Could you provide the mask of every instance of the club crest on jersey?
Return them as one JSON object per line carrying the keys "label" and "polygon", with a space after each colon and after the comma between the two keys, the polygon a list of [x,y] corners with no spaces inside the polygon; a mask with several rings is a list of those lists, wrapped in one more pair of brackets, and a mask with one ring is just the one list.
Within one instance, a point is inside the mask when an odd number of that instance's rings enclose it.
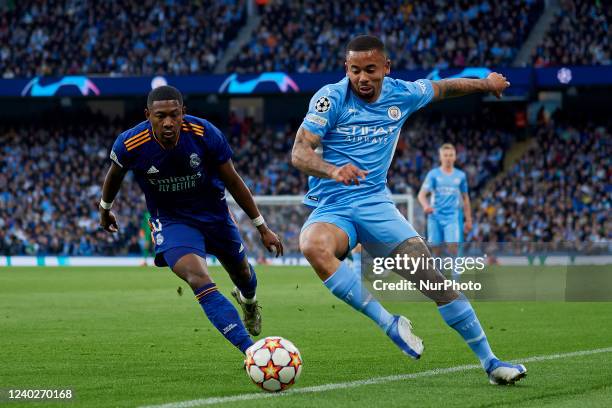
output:
{"label": "club crest on jersey", "polygon": [[396,105],[389,107],[387,112],[390,119],[394,120],[398,120],[401,116],[401,111]]}
{"label": "club crest on jersey", "polygon": [[325,96],[321,96],[315,103],[315,110],[322,113],[327,111],[330,109],[331,105],[331,101]]}
{"label": "club crest on jersey", "polygon": [[156,243],[159,247],[160,246],[163,244],[164,240],[163,234],[159,233],[156,235]]}
{"label": "club crest on jersey", "polygon": [[201,160],[199,156],[195,153],[192,153],[190,156],[190,164],[192,168],[196,168],[197,167],[201,164]]}

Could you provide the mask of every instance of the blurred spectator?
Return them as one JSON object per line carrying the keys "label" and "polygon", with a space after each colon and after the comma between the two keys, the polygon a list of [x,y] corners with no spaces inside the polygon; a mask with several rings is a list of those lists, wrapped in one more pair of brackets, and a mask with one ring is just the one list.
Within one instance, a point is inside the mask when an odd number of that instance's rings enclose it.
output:
{"label": "blurred spectator", "polygon": [[[611,208],[612,150],[608,128],[590,124],[571,126],[557,114],[550,122],[539,124],[535,131],[537,145],[491,186],[483,189],[502,169],[504,154],[513,141],[513,131],[487,118],[497,116],[488,114],[455,116],[421,112],[409,121],[400,136],[395,157],[389,172],[388,183],[393,193],[405,194],[409,187],[416,194],[427,171],[438,164],[437,148],[444,142],[454,143],[457,150],[457,166],[467,173],[475,209],[475,227],[470,239],[476,241],[522,241],[545,242],[610,240],[612,236]],[[80,120],[66,120],[59,124],[20,124],[18,128],[0,125],[0,254],[17,255],[140,255],[148,241],[148,233],[143,232],[143,219],[146,209],[143,195],[128,173],[113,209],[118,217],[121,232],[112,235],[99,230],[97,205],[105,172],[109,164],[108,151],[116,135],[129,126],[125,123],[91,115],[81,115]],[[290,153],[296,129],[289,125],[277,127],[263,125],[232,115],[225,132],[234,151],[235,165],[249,187],[257,195],[301,195],[307,190],[306,177],[290,165]],[[311,210],[300,204],[289,206],[261,206],[262,212],[270,224],[283,236],[287,253],[297,254],[300,228]],[[266,254],[248,218],[239,208],[232,208],[251,254],[261,258]]]}
{"label": "blurred spectator", "polygon": [[606,1],[576,0],[561,0],[562,6],[561,10],[552,23],[545,38],[533,52],[532,61],[535,67],[566,65],[611,65],[611,39],[609,31],[609,27],[612,20],[612,5]]}
{"label": "blurred spectator", "polygon": [[471,239],[475,241],[516,242],[549,242],[560,245],[575,241],[598,243],[609,242],[612,238],[612,184],[612,149],[609,126],[599,126],[591,122],[577,127],[557,114],[556,119],[538,129],[535,144],[502,178],[498,178],[490,189],[491,193],[486,194],[475,201],[475,224]]}
{"label": "blurred spectator", "polygon": [[227,67],[236,72],[286,71],[291,72],[344,71],[344,47],[353,36],[360,34],[378,35],[385,43],[389,51],[393,69],[438,68],[458,67],[480,65],[493,66],[510,64],[543,8],[543,0],[509,0],[494,2],[488,0],[432,1],[419,0],[408,2],[397,0],[383,1],[325,2],[313,0],[301,0],[292,2],[278,1],[269,3],[266,7],[260,24],[253,38]]}
{"label": "blurred spectator", "polygon": [[211,72],[214,66],[246,20],[245,0],[199,0],[195,1],[177,0],[130,2],[115,0],[96,1],[54,0],[46,1],[24,0],[16,2],[14,9],[0,9],[0,76],[7,78],[40,75],[93,74],[141,75],[168,74],[187,74],[199,72]]}
{"label": "blurred spectator", "polygon": [[70,124],[39,126],[22,124],[17,128],[0,128],[0,225],[3,254],[43,255],[48,254],[73,255],[111,255],[127,253],[131,237],[138,236],[141,215],[145,210],[144,201],[139,190],[128,175],[114,210],[118,214],[121,230],[120,234],[108,234],[98,229],[97,204],[101,193],[100,189],[108,164],[108,149],[112,142],[112,135],[116,135],[123,129],[115,124],[110,125],[107,119],[83,118],[83,122],[70,121]]}
{"label": "blurred spectator", "polygon": [[[0,237],[2,253],[39,255],[50,254],[75,255],[90,255],[141,254],[148,239],[141,231],[145,204],[139,188],[135,186],[129,172],[113,210],[118,214],[121,230],[119,234],[108,234],[99,230],[97,208],[101,186],[108,163],[108,151],[116,135],[128,126],[124,123],[90,115],[81,115],[78,120],[68,119],[62,124],[36,125],[0,129]],[[437,164],[437,146],[446,141],[457,143],[458,165],[467,170],[473,190],[497,172],[503,151],[509,141],[509,134],[499,130],[484,130],[487,124],[477,117],[445,118],[419,116],[402,135],[389,177],[390,188],[396,193],[405,193],[407,185],[416,190],[429,167]],[[306,191],[307,177],[290,165],[290,153],[296,129],[290,125],[275,127],[254,123],[251,118],[241,119],[231,114],[226,134],[233,149],[235,165],[251,191],[258,195],[300,195]],[[310,210],[300,205],[288,207],[262,207],[267,219],[284,235],[289,251],[296,252],[300,227]],[[260,256],[265,253],[246,218],[240,216],[240,210],[236,210],[238,218],[245,223],[242,232]]]}

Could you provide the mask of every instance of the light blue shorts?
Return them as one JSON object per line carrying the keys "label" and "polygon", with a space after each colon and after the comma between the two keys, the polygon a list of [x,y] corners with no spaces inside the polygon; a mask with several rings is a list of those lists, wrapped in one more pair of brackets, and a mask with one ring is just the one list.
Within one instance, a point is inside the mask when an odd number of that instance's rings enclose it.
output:
{"label": "light blue shorts", "polygon": [[427,234],[429,243],[435,246],[440,245],[443,243],[463,243],[463,215],[460,211],[457,215],[445,216],[435,215],[435,214],[428,216],[427,225]]}
{"label": "light blue shorts", "polygon": [[419,235],[412,226],[399,211],[391,200],[384,193],[366,198],[321,205],[313,211],[304,225],[302,231],[312,224],[317,223],[330,223],[342,229],[349,238],[349,247],[347,251],[352,249],[360,242],[372,256],[386,256],[405,240]]}

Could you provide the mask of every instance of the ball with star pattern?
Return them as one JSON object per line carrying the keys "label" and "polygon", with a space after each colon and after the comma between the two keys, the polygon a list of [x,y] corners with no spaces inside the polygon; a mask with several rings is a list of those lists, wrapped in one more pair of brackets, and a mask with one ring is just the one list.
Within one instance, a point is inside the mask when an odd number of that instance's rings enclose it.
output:
{"label": "ball with star pattern", "polygon": [[261,339],[246,350],[245,357],[245,369],[250,379],[258,386],[265,391],[270,392],[277,392],[285,390],[295,383],[298,380],[302,370],[302,359],[299,351],[292,342],[281,337],[274,336]]}

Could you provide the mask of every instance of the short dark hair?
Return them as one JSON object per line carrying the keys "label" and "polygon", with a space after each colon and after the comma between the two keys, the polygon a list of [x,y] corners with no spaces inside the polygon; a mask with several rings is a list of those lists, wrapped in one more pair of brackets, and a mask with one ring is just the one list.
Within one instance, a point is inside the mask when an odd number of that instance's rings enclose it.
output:
{"label": "short dark hair", "polygon": [[160,86],[150,91],[147,98],[147,106],[148,108],[152,107],[153,102],[157,101],[168,100],[177,100],[182,107],[183,103],[183,97],[180,91],[176,88],[168,85],[163,85],[165,86]]}
{"label": "short dark hair", "polygon": [[374,36],[368,35],[359,35],[351,40],[347,45],[346,50],[346,55],[350,51],[357,51],[355,52],[363,51],[380,50],[383,54],[387,55],[386,47],[382,41],[378,38]]}

